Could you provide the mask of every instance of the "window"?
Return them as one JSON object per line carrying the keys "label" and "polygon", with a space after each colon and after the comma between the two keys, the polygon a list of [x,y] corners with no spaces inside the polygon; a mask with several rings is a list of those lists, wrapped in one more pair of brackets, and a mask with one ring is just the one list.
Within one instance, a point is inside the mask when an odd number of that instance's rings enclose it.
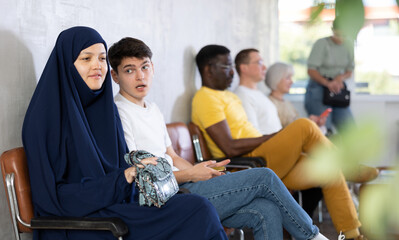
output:
{"label": "window", "polygon": [[[399,8],[396,4],[395,0],[363,0],[365,11],[365,24],[359,33],[356,41],[354,50],[355,58],[354,86],[356,94],[399,94],[399,69],[398,65],[399,47]],[[294,0],[279,0],[279,19],[280,24],[279,29],[280,57],[281,61],[287,62],[293,64],[295,70],[294,83],[290,93],[295,94],[303,94],[308,80],[307,69],[307,60],[313,43],[319,38],[331,35],[331,24],[335,17],[335,1],[327,0],[322,1],[318,0],[304,0],[300,1]],[[324,2],[324,8],[312,24],[308,23],[312,8],[321,2]]]}

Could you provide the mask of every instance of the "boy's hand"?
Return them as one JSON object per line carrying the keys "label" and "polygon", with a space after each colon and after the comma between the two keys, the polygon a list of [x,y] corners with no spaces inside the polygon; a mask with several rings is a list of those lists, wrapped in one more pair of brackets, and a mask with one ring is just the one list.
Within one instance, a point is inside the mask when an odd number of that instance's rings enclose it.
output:
{"label": "boy's hand", "polygon": [[230,160],[225,160],[217,163],[216,161],[212,160],[209,161],[202,162],[198,164],[197,164],[190,169],[191,173],[190,172],[192,182],[205,181],[217,176],[224,175],[224,173],[216,170],[211,167],[217,167],[224,166],[230,162]]}
{"label": "boy's hand", "polygon": [[226,166],[229,162],[230,164],[230,159],[226,159],[226,160],[221,161],[214,164],[208,165],[208,167],[210,167],[216,170],[218,170],[220,168]]}

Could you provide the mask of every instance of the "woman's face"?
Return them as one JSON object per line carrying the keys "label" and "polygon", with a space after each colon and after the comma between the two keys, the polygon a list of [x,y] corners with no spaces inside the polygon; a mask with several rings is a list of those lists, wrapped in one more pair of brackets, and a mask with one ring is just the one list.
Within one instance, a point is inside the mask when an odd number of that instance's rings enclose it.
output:
{"label": "woman's face", "polygon": [[108,67],[106,59],[106,51],[103,43],[97,43],[87,48],[82,50],[74,63],[74,65],[82,78],[91,90],[96,90],[100,89],[105,79],[107,71],[108,71]]}
{"label": "woman's face", "polygon": [[277,86],[276,90],[284,94],[289,93],[289,90],[293,82],[292,79],[293,74],[287,74],[287,76],[281,79]]}

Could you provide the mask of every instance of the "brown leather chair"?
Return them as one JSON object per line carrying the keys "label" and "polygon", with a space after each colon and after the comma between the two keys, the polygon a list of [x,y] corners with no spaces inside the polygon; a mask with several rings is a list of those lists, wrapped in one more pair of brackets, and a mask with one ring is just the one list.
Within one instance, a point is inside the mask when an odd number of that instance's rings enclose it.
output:
{"label": "brown leather chair", "polygon": [[181,157],[193,164],[197,163],[196,162],[196,159],[194,155],[194,152],[190,134],[186,124],[182,122],[174,122],[166,125],[169,136],[172,143],[172,146],[175,152]]}
{"label": "brown leather chair", "polygon": [[[196,149],[197,160],[199,161],[206,160],[213,159],[210,151],[207,145],[204,137],[203,134],[198,126],[192,122],[191,121],[188,125],[189,130],[190,134],[193,138],[194,146]],[[261,157],[232,157],[234,158],[230,158],[232,166],[233,165],[235,165],[248,166],[252,168],[259,167],[266,167],[266,161]],[[202,156],[202,160],[201,159],[201,154]],[[220,159],[215,159],[218,160]]]}
{"label": "brown leather chair", "polygon": [[[173,149],[177,154],[191,163],[194,164],[202,161],[195,156],[194,152],[203,150],[201,148],[195,149],[195,145],[194,140],[192,142],[189,129],[185,123],[181,122],[175,122],[167,124],[167,130],[171,140]],[[242,165],[238,164],[230,164],[226,165],[227,170],[246,169],[250,168],[252,167],[245,164]],[[205,160],[210,160],[210,157]],[[208,154],[204,156],[209,156]]]}
{"label": "brown leather chair", "polygon": [[111,231],[116,238],[121,239],[128,232],[128,228],[122,220],[118,218],[97,218],[75,217],[34,217],[33,206],[31,196],[31,192],[29,174],[27,166],[27,161],[24,149],[20,147],[18,148],[12,149],[3,153],[0,158],[2,174],[8,200],[15,237],[17,240],[21,239],[19,233],[23,233],[32,232],[32,229],[59,229],[82,230],[106,230]]}

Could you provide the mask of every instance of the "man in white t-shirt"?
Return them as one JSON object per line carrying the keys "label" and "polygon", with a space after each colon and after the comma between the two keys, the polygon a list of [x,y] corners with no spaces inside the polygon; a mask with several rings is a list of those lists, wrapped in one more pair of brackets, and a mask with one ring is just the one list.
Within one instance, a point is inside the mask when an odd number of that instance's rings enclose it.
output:
{"label": "man in white t-shirt", "polygon": [[268,135],[280,131],[282,127],[276,107],[266,95],[258,89],[258,83],[265,79],[266,71],[266,67],[257,49],[244,49],[235,58],[236,69],[240,77],[240,83],[235,92],[241,100],[248,119],[258,131],[264,135]]}
{"label": "man in white t-shirt", "polygon": [[255,239],[282,239],[282,224],[297,239],[326,239],[318,230],[309,217],[293,199],[282,182],[270,169],[260,168],[225,174],[211,168],[226,165],[230,160],[218,161],[207,161],[193,165],[176,154],[172,147],[163,117],[158,107],[153,103],[146,101],[145,98],[151,88],[153,76],[152,52],[142,41],[132,38],[124,38],[110,47],[108,56],[112,67],[111,73],[114,81],[120,86],[120,92],[114,97],[119,112],[129,150],[146,150],[160,157],[166,158],[173,167],[176,179],[180,186],[188,189],[193,193],[207,198],[215,207],[224,226],[236,228],[248,227],[254,230]]}
{"label": "man in white t-shirt", "polygon": [[[281,122],[278,115],[278,111],[274,103],[262,92],[258,88],[258,83],[264,81],[267,69],[257,49],[249,48],[251,49],[245,49],[239,52],[236,57],[235,60],[236,69],[240,78],[240,83],[235,92],[239,97],[249,120],[262,134],[271,134],[280,131],[282,128]],[[311,217],[323,195],[322,194],[321,188],[312,188],[302,191],[302,206]],[[293,195],[297,198],[297,192]]]}

